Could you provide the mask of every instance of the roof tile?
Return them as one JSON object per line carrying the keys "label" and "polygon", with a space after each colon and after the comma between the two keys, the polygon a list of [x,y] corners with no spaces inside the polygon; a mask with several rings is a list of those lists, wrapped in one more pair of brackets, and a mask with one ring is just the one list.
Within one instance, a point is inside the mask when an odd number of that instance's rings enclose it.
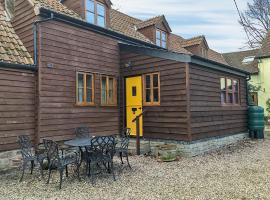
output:
{"label": "roof tile", "polygon": [[33,60],[32,60],[31,56],[21,42],[18,37],[15,33],[14,29],[13,29],[11,24],[7,19],[4,9],[0,3],[0,61],[9,63],[22,64],[33,64]]}

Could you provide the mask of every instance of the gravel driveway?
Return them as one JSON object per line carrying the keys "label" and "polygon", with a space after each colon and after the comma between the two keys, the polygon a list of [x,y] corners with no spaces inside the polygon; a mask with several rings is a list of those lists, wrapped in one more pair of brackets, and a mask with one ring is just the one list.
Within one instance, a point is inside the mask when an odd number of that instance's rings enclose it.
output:
{"label": "gravel driveway", "polygon": [[263,141],[246,141],[209,154],[192,158],[181,158],[178,162],[166,163],[160,163],[149,157],[131,157],[132,171],[126,168],[117,176],[118,180],[115,183],[110,176],[104,176],[99,178],[94,188],[88,180],[83,180],[80,182],[72,176],[63,180],[63,190],[58,191],[58,174],[54,173],[52,183],[46,185],[44,181],[36,180],[38,173],[32,176],[28,175],[25,176],[25,181],[21,183],[18,182],[19,176],[18,172],[14,172],[0,176],[0,199],[59,199],[71,200],[90,199],[136,199],[140,200],[145,199],[162,199],[166,200],[173,199],[240,199],[244,200],[249,199],[270,199],[270,140]]}

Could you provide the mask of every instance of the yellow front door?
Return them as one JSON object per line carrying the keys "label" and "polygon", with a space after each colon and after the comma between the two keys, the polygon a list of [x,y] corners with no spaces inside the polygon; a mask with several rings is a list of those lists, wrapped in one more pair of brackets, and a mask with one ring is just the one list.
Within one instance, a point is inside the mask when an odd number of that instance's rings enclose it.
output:
{"label": "yellow front door", "polygon": [[[134,77],[126,78],[126,117],[127,123],[126,121],[127,127],[131,129],[131,135],[136,136],[136,122],[132,122],[132,120],[136,118],[136,116],[137,116],[142,113],[142,80],[141,76],[137,76],[139,77]],[[141,117],[140,120],[140,136],[144,135],[143,134],[143,117]]]}

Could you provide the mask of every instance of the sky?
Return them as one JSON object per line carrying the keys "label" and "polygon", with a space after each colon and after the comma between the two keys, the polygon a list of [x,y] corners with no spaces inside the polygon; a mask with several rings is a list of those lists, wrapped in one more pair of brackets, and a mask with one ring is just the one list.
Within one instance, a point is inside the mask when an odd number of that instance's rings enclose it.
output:
{"label": "sky", "polygon": [[[189,38],[200,35],[205,35],[209,45],[213,49],[222,53],[227,52],[237,51],[245,49],[246,36],[244,31],[238,22],[239,18],[237,11],[234,4],[233,0],[111,0],[114,8],[127,14],[144,20],[155,16],[164,14],[173,32],[185,38]],[[238,7],[242,11],[246,10],[248,1],[249,3],[253,0],[237,0]]]}

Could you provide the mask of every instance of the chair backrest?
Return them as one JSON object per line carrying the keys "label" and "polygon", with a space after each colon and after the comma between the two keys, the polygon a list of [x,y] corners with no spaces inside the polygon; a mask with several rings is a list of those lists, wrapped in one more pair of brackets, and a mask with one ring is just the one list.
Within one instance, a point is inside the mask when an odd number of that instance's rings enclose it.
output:
{"label": "chair backrest", "polygon": [[92,139],[91,140],[91,147],[90,147],[92,152],[93,152],[97,155],[103,156],[105,155],[109,155],[113,156],[115,152],[115,145],[116,145],[115,141],[115,137],[113,136],[99,136]]}
{"label": "chair backrest", "polygon": [[25,159],[30,158],[34,156],[34,154],[32,150],[33,145],[32,144],[30,137],[26,135],[20,135],[22,136],[18,136],[18,141],[21,151],[21,152],[23,159]]}
{"label": "chair backrest", "polygon": [[48,151],[53,141],[52,140],[44,139],[43,140],[43,144],[46,152],[48,155]]}
{"label": "chair backrest", "polygon": [[77,138],[86,138],[90,137],[90,129],[87,127],[77,127],[75,130],[75,134]]}
{"label": "chair backrest", "polygon": [[131,130],[130,128],[126,128],[125,130],[124,128],[124,131],[121,136],[121,140],[120,140],[121,142],[120,147],[123,149],[128,150],[130,140],[130,136]]}
{"label": "chair backrest", "polygon": [[55,142],[51,140],[48,140],[44,139],[43,142],[45,149],[47,153],[48,159],[49,159],[51,163],[57,164],[60,159],[59,154],[58,144]]}

